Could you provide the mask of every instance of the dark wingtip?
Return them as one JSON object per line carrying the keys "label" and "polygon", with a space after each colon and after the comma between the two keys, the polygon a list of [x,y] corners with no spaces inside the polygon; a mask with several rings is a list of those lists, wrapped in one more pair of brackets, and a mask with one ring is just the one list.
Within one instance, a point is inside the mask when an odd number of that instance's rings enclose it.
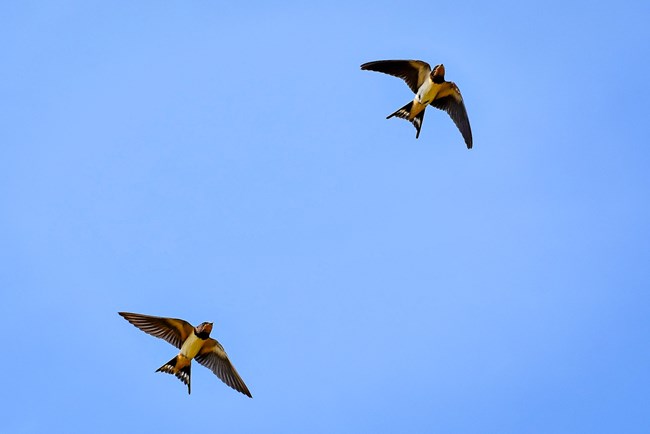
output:
{"label": "dark wingtip", "polygon": [[246,385],[240,377],[239,379],[239,384],[236,384],[236,383],[232,385],[228,384],[228,386],[241,393],[249,397],[249,398],[253,398],[251,393]]}
{"label": "dark wingtip", "polygon": [[253,398],[251,393],[246,385],[241,380],[241,384],[237,384],[231,385],[226,383],[228,386],[241,393],[249,397],[249,398]]}

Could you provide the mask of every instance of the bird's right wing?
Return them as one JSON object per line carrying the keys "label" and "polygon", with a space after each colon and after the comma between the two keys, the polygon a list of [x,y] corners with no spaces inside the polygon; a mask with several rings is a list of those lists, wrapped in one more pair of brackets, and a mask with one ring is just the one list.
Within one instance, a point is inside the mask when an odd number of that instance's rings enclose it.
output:
{"label": "bird's right wing", "polygon": [[188,322],[181,319],[160,317],[126,312],[117,312],[133,325],[146,333],[158,338],[163,339],[180,349],[183,343],[193,331],[193,326]]}
{"label": "bird's right wing", "polygon": [[425,81],[430,74],[431,68],[429,64],[423,61],[417,60],[382,60],[364,63],[361,67],[362,70],[368,70],[380,72],[395,76],[403,79],[415,94]]}
{"label": "bird's right wing", "polygon": [[252,398],[252,395],[242,379],[230,361],[224,349],[219,342],[210,337],[203,346],[199,353],[195,356],[195,360],[210,370],[226,384],[232,388]]}
{"label": "bird's right wing", "polygon": [[456,84],[452,82],[447,82],[448,84],[440,94],[441,96],[433,100],[430,105],[447,112],[461,133],[468,149],[472,149],[473,143],[472,132],[467,113],[461,93]]}

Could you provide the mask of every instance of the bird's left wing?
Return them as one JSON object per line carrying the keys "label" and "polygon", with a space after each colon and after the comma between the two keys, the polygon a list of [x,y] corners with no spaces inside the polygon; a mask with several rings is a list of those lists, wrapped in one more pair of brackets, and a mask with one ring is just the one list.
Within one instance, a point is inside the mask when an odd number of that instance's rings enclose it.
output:
{"label": "bird's left wing", "polygon": [[160,317],[126,312],[117,312],[133,325],[146,333],[158,338],[163,339],[180,349],[183,343],[193,331],[193,326],[189,323],[181,319]]}
{"label": "bird's left wing", "polygon": [[451,82],[447,82],[448,86],[440,92],[436,98],[430,103],[430,105],[447,112],[461,133],[468,149],[471,149],[473,145],[472,133],[467,113],[461,93],[455,83]]}
{"label": "bird's left wing", "polygon": [[210,370],[222,380],[226,384],[232,388],[252,398],[251,394],[247,387],[230,361],[224,349],[219,342],[214,339],[209,338],[203,346],[199,353],[195,356],[195,360]]}

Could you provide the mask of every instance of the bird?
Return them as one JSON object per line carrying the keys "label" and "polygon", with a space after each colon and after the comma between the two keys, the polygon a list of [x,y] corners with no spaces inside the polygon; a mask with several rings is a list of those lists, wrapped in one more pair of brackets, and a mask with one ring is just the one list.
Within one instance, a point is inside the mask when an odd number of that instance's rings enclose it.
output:
{"label": "bird", "polygon": [[227,385],[252,399],[251,393],[229,359],[222,345],[216,340],[209,337],[214,324],[210,322],[204,322],[195,327],[185,320],[174,318],[169,318],[126,312],[117,313],[136,327],[148,334],[164,340],[180,349],[177,355],[155,371],[174,375],[188,387],[188,394],[191,394],[191,363],[193,359],[209,369]]}
{"label": "bird", "polygon": [[426,107],[430,105],[436,108],[447,112],[461,133],[468,149],[472,148],[473,142],[471,128],[462,96],[458,87],[454,82],[445,81],[445,68],[443,64],[437,65],[432,69],[428,63],[421,60],[380,60],[365,63],[361,65],[361,69],[380,72],[395,76],[403,79],[412,91],[416,94],[413,100],[387,117],[388,120],[394,116],[411,121],[416,129],[416,140],[419,136]]}

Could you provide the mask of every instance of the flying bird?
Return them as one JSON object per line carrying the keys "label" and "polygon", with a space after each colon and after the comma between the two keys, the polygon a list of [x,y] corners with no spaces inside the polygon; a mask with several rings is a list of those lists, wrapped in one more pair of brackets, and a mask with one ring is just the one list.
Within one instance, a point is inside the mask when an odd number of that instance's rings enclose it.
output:
{"label": "flying bird", "polygon": [[387,117],[389,119],[394,116],[405,119],[413,123],[417,131],[415,138],[419,137],[426,107],[430,105],[448,113],[461,133],[469,150],[473,143],[471,129],[462,96],[458,87],[454,82],[444,81],[445,69],[443,64],[439,64],[432,69],[428,63],[420,60],[379,60],[362,64],[360,69],[380,72],[402,78],[416,95],[413,100]]}
{"label": "flying bird", "polygon": [[196,327],[181,319],[160,317],[126,312],[117,312],[124,318],[136,327],[148,334],[165,340],[181,350],[176,356],[155,371],[174,375],[188,386],[188,394],[191,393],[190,383],[191,373],[191,363],[193,359],[209,369],[227,385],[236,390],[252,398],[249,390],[230,361],[222,345],[216,340],[209,337],[214,324],[210,322],[204,322]]}

